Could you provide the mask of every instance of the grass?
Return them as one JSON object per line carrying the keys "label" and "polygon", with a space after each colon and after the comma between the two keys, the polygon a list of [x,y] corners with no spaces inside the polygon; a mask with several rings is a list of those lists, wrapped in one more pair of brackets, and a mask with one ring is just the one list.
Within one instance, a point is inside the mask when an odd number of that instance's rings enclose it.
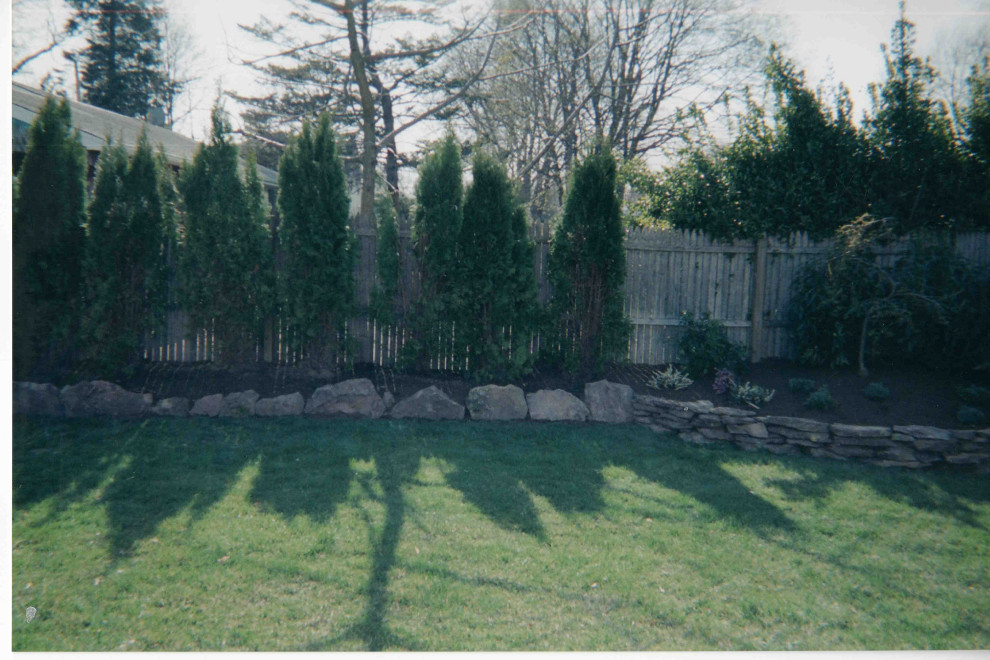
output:
{"label": "grass", "polygon": [[[13,458],[13,648],[17,650],[745,650],[983,648],[990,646],[990,482],[983,476],[934,471],[917,473],[858,465],[688,446],[636,426],[329,421],[185,420],[37,422],[15,419]],[[28,606],[38,609],[34,621],[25,621]]]}

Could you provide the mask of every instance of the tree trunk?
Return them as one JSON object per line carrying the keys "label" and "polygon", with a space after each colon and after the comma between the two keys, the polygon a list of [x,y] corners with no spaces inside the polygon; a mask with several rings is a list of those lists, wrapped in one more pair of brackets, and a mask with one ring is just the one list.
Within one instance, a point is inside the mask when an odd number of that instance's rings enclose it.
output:
{"label": "tree trunk", "polygon": [[372,94],[366,69],[366,62],[358,39],[353,0],[345,0],[345,11],[351,62],[355,80],[358,86],[362,119],[362,151],[361,155],[362,179],[359,216],[361,225],[374,228],[374,199],[375,169],[377,152],[376,143],[374,98]]}

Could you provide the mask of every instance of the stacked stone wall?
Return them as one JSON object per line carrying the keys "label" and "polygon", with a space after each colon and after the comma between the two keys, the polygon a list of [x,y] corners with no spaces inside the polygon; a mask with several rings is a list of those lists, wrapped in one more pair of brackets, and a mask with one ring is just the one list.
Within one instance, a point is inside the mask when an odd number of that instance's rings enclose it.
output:
{"label": "stacked stone wall", "polygon": [[[516,386],[483,386],[470,390],[466,408],[473,420],[520,420],[622,423],[632,421],[646,425],[659,434],[674,434],[682,440],[699,445],[729,444],[747,451],[766,451],[778,454],[806,454],[819,458],[862,461],[885,467],[922,468],[938,465],[967,465],[990,471],[990,430],[949,430],[913,425],[887,427],[828,423],[795,417],[761,416],[753,410],[716,406],[708,401],[681,402],[654,396],[634,395],[629,386],[603,381],[586,385],[584,401],[560,389],[526,394]],[[379,418],[464,419],[466,409],[432,386],[396,403],[387,391],[382,398],[368,379],[356,379],[318,388],[307,402],[299,393],[263,400],[253,391],[205,396],[195,401],[175,397],[153,402],[150,394],[131,393],[103,380],[59,388],[46,384],[14,382],[14,413],[63,417],[102,415],[130,417],[145,415],[172,416],[260,416],[269,417],[297,415]]]}
{"label": "stacked stone wall", "polygon": [[862,461],[886,467],[923,468],[939,464],[972,465],[990,468],[990,429],[974,430],[947,430],[923,426],[862,426],[824,422],[794,417],[760,416],[756,411],[716,406],[707,401],[684,402],[637,394],[633,399],[634,419],[660,433],[674,433],[682,440],[696,444],[709,445],[727,443],[748,451],[762,450],[780,454],[807,454],[821,458]]}

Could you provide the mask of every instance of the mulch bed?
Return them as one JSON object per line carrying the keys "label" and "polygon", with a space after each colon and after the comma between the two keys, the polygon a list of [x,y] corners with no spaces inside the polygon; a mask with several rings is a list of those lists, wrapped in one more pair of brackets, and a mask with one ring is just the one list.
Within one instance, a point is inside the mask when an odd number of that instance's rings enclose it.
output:
{"label": "mulch bed", "polygon": [[[962,428],[955,415],[962,403],[956,391],[956,387],[974,384],[990,386],[990,374],[978,372],[963,374],[900,366],[876,366],[868,378],[860,378],[853,369],[836,370],[807,368],[783,360],[768,360],[749,367],[741,379],[776,390],[775,398],[760,408],[760,414],[801,417],[829,422],[887,426],[913,424],[949,428]],[[132,375],[109,378],[130,391],[151,392],[158,399],[177,395],[193,399],[216,393],[228,393],[253,389],[263,397],[299,392],[307,398],[320,386],[352,377],[367,377],[382,391],[389,389],[400,400],[429,385],[436,385],[456,402],[465,403],[468,391],[476,384],[455,373],[397,373],[394,369],[358,364],[354,370],[334,377],[305,368],[266,364],[253,364],[226,369],[211,364],[144,363]],[[597,377],[630,385],[636,393],[687,401],[705,399],[718,405],[745,407],[725,395],[716,394],[712,389],[713,377],[700,378],[689,388],[678,391],[652,389],[645,384],[661,367],[616,364]],[[531,375],[515,383],[528,393],[543,389],[562,389],[582,397],[585,381],[554,370],[537,368]],[[808,395],[789,392],[788,385],[791,378],[806,378],[827,386],[838,405],[829,411],[809,410],[803,404]],[[872,402],[862,394],[863,387],[871,382],[881,382],[891,391],[890,397],[883,403]],[[79,381],[80,377],[69,376],[64,379],[47,379],[60,385]]]}

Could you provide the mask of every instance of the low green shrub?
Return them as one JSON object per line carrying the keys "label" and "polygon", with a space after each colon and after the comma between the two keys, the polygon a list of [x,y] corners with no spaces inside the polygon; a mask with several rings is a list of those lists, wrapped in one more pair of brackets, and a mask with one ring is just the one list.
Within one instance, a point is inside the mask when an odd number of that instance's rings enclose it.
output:
{"label": "low green shrub", "polygon": [[666,370],[655,374],[646,384],[655,389],[666,389],[679,390],[684,389],[693,384],[693,380],[672,365],[669,365]]}
{"label": "low green shrub", "polygon": [[873,401],[882,402],[889,398],[890,394],[890,390],[880,382],[872,382],[863,388],[862,392],[865,397]]}
{"label": "low green shrub", "polygon": [[982,424],[986,419],[986,414],[982,411],[974,407],[966,405],[962,405],[958,411],[956,417],[959,422],[967,426],[974,426]]}
{"label": "low green shrub", "polygon": [[802,394],[808,394],[812,392],[816,389],[816,383],[814,380],[803,378],[793,378],[789,380],[788,387],[791,392]]}
{"label": "low green shrub", "polygon": [[707,312],[700,319],[689,313],[685,313],[681,319],[681,324],[686,330],[679,343],[679,349],[685,361],[688,374],[695,378],[714,373],[717,369],[725,368],[737,373],[744,367],[745,353],[743,347],[730,341],[727,335],[725,326],[720,321],[711,318]]}
{"label": "low green shrub", "polygon": [[981,386],[973,385],[956,388],[959,396],[965,403],[977,406],[990,406],[990,389]]}
{"label": "low green shrub", "polygon": [[827,410],[835,405],[835,401],[832,397],[826,384],[822,386],[809,395],[804,404],[805,407],[815,410]]}

